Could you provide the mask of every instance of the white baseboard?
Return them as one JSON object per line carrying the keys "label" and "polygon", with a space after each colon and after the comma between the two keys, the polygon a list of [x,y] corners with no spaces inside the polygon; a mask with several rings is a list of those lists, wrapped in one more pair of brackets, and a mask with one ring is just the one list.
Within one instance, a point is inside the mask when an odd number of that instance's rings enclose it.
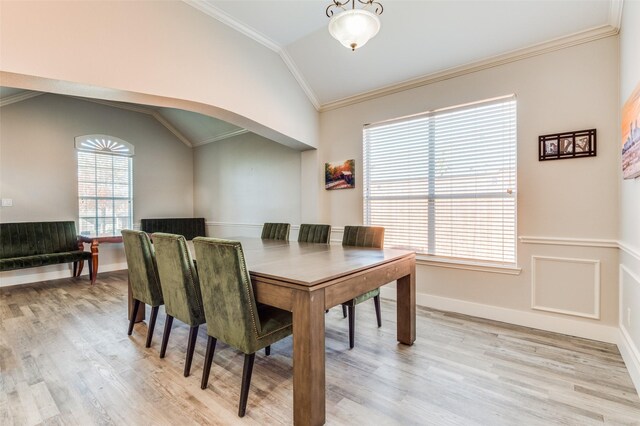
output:
{"label": "white baseboard", "polygon": [[[558,316],[517,310],[455,299],[448,298],[421,293],[416,293],[416,305],[447,311],[518,325],[605,342],[617,344],[619,340],[619,334],[618,327],[603,325],[591,322],[575,320]],[[381,287],[381,296],[392,300],[396,300],[396,288]]]}
{"label": "white baseboard", "polygon": [[631,339],[626,329],[622,323],[619,330],[619,336],[618,347],[638,394],[640,395],[640,352]]}
{"label": "white baseboard", "polygon": [[[42,272],[46,267],[31,269],[35,271],[41,271],[23,275],[4,276],[0,278],[0,287],[4,287],[24,284],[45,281],[72,277],[71,267],[65,268],[61,270]],[[103,265],[99,265],[99,273],[108,272],[127,269],[127,264],[126,263],[118,263]],[[85,264],[83,271],[82,276],[88,276],[88,266]],[[8,274],[6,272],[2,274]]]}

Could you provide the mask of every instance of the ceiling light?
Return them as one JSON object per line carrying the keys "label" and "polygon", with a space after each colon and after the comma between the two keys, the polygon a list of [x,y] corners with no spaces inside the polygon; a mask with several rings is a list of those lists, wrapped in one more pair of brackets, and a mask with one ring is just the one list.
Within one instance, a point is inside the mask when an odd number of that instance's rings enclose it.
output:
{"label": "ceiling light", "polygon": [[[383,10],[383,6],[378,2],[371,0],[357,0],[361,4],[365,6],[356,10],[356,0],[345,0],[345,1],[334,0],[326,9],[326,15],[331,18],[328,27],[329,33],[343,45],[348,48],[354,50],[363,46],[378,33],[381,24],[378,15],[382,14]],[[341,9],[338,14],[334,14],[334,9]],[[351,2],[351,9],[344,8]]]}

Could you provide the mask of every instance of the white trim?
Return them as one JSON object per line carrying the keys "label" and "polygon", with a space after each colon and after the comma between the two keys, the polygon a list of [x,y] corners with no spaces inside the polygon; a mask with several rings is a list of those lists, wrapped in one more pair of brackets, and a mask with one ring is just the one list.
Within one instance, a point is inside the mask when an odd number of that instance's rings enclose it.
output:
{"label": "white trim", "polygon": [[[600,297],[601,289],[600,280],[601,276],[600,271],[600,260],[567,258],[547,256],[531,256],[531,307],[532,309],[593,319],[600,319]],[[536,265],[538,260],[542,260],[554,262],[565,263],[594,264],[594,289],[593,312],[584,312],[567,310],[538,305],[536,301]]]}
{"label": "white trim", "polygon": [[250,132],[246,129],[240,129],[232,131],[201,141],[193,143],[193,147],[201,146],[218,141],[241,135]]}
{"label": "white trim", "polygon": [[[46,281],[73,277],[72,276],[71,267],[62,270],[45,272],[38,272],[25,275],[21,275],[9,277],[4,277],[0,279],[0,287],[4,287]],[[124,263],[116,263],[99,266],[98,274],[105,272],[109,272],[123,270],[127,270],[127,265],[125,261]],[[86,264],[80,277],[88,277],[88,268]]]}
{"label": "white trim", "polygon": [[640,250],[625,243],[621,241],[618,241],[618,245],[621,250],[634,257],[639,261],[640,261]]}
{"label": "white trim", "polygon": [[155,119],[175,136],[185,145],[191,148],[193,145],[189,140],[170,123],[160,115],[158,111],[137,105],[105,100],[101,99],[87,98],[75,96],[67,96],[69,97],[80,100],[94,103],[112,107],[148,115],[152,116]]}
{"label": "white trim", "polygon": [[610,0],[610,7],[609,12],[608,23],[610,26],[619,30],[621,26],[622,15],[623,5],[623,0]]}
{"label": "white trim", "polygon": [[321,106],[317,97],[292,59],[289,55],[285,48],[263,34],[251,27],[239,21],[232,16],[208,2],[197,0],[182,0],[187,4],[237,31],[259,43],[278,54],[314,107],[319,111]]}
{"label": "white trim", "polygon": [[640,352],[634,345],[625,327],[621,325],[619,332],[619,337],[617,345],[623,360],[638,394],[640,395]]}
{"label": "white trim", "polygon": [[29,99],[45,94],[46,93],[34,91],[23,91],[10,96],[5,97],[0,100],[0,108],[11,104],[20,102]]}
{"label": "white trim", "polygon": [[431,74],[355,95],[322,104],[319,111],[323,112],[351,105],[438,82],[510,63],[600,39],[616,35],[620,30],[609,25],[603,25],[598,27],[583,31],[503,54]]}
{"label": "white trim", "polygon": [[[483,304],[421,293],[416,293],[416,305],[446,311],[453,312],[542,330],[591,339],[609,343],[617,343],[619,334],[618,327],[595,323],[591,321],[574,319],[551,314],[524,311]],[[394,300],[396,299],[396,289],[385,285],[381,290],[382,297]]]}
{"label": "white trim", "polygon": [[619,248],[619,242],[615,240],[599,239],[571,238],[551,237],[519,236],[519,241],[524,244],[555,245],[591,247],[608,248]]}
{"label": "white trim", "polygon": [[417,254],[416,261],[418,265],[430,266],[464,270],[512,275],[519,275],[523,269],[513,265],[501,265],[489,263],[485,263],[459,259],[451,259],[421,254]]}
{"label": "white trim", "polygon": [[239,21],[222,10],[216,7],[210,2],[198,0],[182,0],[187,4],[226,25],[275,52],[279,52],[281,50],[281,46],[263,34],[257,31],[251,27]]}

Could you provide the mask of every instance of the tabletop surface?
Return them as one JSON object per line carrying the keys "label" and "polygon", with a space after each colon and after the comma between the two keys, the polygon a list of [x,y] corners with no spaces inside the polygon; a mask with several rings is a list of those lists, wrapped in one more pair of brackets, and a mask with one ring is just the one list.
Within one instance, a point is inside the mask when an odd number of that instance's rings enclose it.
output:
{"label": "tabletop surface", "polygon": [[[406,250],[365,248],[359,247],[344,247],[340,244],[299,243],[294,241],[266,240],[255,238],[238,237],[229,239],[241,242],[245,256],[247,267],[252,277],[258,277],[269,278],[305,286],[313,286],[366,269],[404,258],[414,256],[414,252]],[[192,241],[188,241],[189,250],[195,259]]]}

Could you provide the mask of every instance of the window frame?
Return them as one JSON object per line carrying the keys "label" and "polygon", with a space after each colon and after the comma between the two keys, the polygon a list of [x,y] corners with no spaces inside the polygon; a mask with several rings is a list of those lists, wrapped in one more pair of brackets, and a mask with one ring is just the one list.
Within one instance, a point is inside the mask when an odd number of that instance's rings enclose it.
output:
{"label": "window frame", "polygon": [[[76,158],[78,210],[78,221],[79,235],[95,237],[96,236],[119,236],[120,229],[133,228],[133,157],[135,153],[135,147],[128,142],[114,136],[99,134],[79,136],[75,138]],[[110,184],[112,187],[118,183],[113,179],[114,165],[114,159],[110,158],[112,173],[112,177],[109,182],[99,182],[97,176],[91,181],[86,182],[82,180],[80,175],[81,167],[81,157],[84,154],[94,155],[96,163],[93,167],[94,173],[98,173],[98,159],[106,157],[115,157],[126,158],[127,179],[126,177],[128,197],[111,195],[107,197],[98,195],[98,184]],[[81,211],[82,200],[95,200],[95,214],[91,216],[83,215]],[[100,199],[113,202],[111,216],[100,216],[98,207]],[[115,201],[126,201],[128,205],[128,216],[120,216],[116,214]],[[86,183],[96,186],[95,196],[81,194],[81,183]],[[82,224],[83,220],[95,220],[95,228],[96,235],[91,234],[90,231],[84,230]],[[100,232],[101,219],[111,220],[112,228],[109,232]],[[121,227],[117,226],[118,219],[126,218],[129,220]]]}
{"label": "window frame", "polygon": [[[517,99],[515,94],[508,95],[430,111],[368,124],[363,127],[363,224],[385,226],[379,221],[372,221],[372,210],[371,201],[377,198],[371,195],[372,186],[370,173],[371,157],[371,148],[368,144],[368,132],[377,128],[397,124],[414,123],[422,129],[421,138],[427,140],[417,142],[409,147],[414,147],[421,143],[429,144],[427,159],[431,166],[425,174],[430,175],[426,178],[428,195],[415,196],[419,200],[426,201],[428,208],[420,207],[418,211],[425,212],[428,218],[435,219],[435,212],[428,206],[433,206],[438,198],[453,200],[454,197],[473,199],[483,194],[487,197],[495,197],[498,192],[485,190],[474,192],[450,194],[439,197],[435,192],[437,180],[433,175],[436,158],[436,146],[438,142],[433,133],[435,119],[441,115],[465,111],[474,112],[485,106],[504,104],[514,110],[506,114],[511,136],[505,139],[513,142],[509,145],[510,185],[505,194],[497,197],[504,199],[512,198],[513,217],[507,216],[514,224],[511,232],[510,221],[499,233],[501,241],[509,241],[513,256],[513,261],[509,258],[511,254],[510,249],[506,258],[503,254],[502,260],[484,258],[478,255],[477,247],[473,249],[475,257],[456,257],[437,253],[435,249],[437,242],[435,235],[438,224],[437,220],[425,221],[421,228],[409,225],[409,233],[416,229],[426,235],[427,252],[416,251],[418,263],[435,266],[512,274],[519,274],[521,270],[517,265],[518,259],[517,171]],[[406,170],[422,173],[420,169],[415,166]],[[412,196],[398,196],[402,201],[407,202]],[[456,237],[452,237],[447,243],[456,244]],[[385,200],[384,196],[378,196],[377,200]],[[384,207],[377,214],[385,214]],[[425,124],[420,124],[418,120],[425,120]],[[476,235],[475,231],[466,235]],[[396,245],[397,249],[406,247]],[[508,234],[513,233],[513,238]]]}

